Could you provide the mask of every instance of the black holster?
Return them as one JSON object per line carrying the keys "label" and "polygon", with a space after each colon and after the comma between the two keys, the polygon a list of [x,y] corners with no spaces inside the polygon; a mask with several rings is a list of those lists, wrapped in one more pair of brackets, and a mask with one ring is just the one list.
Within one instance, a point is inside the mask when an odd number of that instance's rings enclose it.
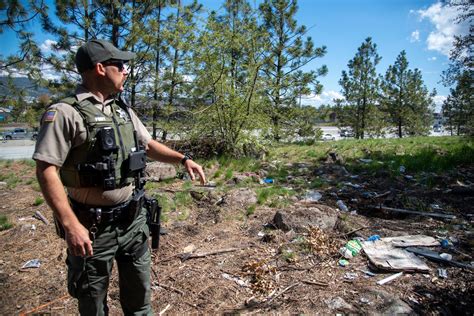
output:
{"label": "black holster", "polygon": [[161,208],[159,205],[157,200],[152,198],[145,198],[145,206],[147,210],[147,221],[152,239],[152,249],[158,249],[159,247],[160,230],[161,226],[160,218],[161,214]]}

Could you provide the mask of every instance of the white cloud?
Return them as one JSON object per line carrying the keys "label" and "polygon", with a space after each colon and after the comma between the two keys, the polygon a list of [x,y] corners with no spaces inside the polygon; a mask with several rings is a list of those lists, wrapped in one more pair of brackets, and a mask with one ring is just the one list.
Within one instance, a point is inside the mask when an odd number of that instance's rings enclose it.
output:
{"label": "white cloud", "polygon": [[435,112],[438,112],[438,114],[441,110],[443,102],[447,99],[447,96],[441,95],[437,95],[433,97],[433,101],[435,105]]}
{"label": "white cloud", "polygon": [[43,53],[49,53],[53,52],[53,46],[57,44],[57,42],[53,40],[49,39],[46,39],[40,46],[40,48]]}
{"label": "white cloud", "polygon": [[433,56],[434,57],[430,57],[429,56],[428,61],[436,61],[437,59],[437,57]]}
{"label": "white cloud", "polygon": [[420,34],[418,30],[415,30],[415,31],[411,33],[410,42],[418,42],[420,41],[419,36],[420,38]]}
{"label": "white cloud", "polygon": [[317,95],[313,95],[315,94],[303,96],[301,101],[302,105],[309,105],[317,107],[321,106],[323,104],[334,104],[333,100],[336,99],[342,99],[344,98],[339,92],[332,90],[328,91],[325,91],[321,93],[323,94]]}
{"label": "white cloud", "polygon": [[457,8],[443,5],[439,2],[432,5],[426,10],[418,10],[417,12],[421,19],[428,19],[434,26],[436,29],[429,34],[426,42],[429,50],[434,50],[448,56],[451,49],[454,38],[454,35],[462,35],[467,34],[469,26],[467,22],[459,24],[455,23],[455,19],[460,13]]}

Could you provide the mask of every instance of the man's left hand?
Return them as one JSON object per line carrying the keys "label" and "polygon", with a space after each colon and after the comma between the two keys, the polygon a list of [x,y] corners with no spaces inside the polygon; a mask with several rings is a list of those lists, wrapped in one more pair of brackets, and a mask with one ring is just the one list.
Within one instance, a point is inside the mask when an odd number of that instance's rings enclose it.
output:
{"label": "man's left hand", "polygon": [[196,177],[195,176],[195,172],[199,175],[200,181],[202,185],[206,184],[206,180],[202,167],[191,159],[189,159],[184,162],[184,166],[189,174],[192,180],[194,181]]}

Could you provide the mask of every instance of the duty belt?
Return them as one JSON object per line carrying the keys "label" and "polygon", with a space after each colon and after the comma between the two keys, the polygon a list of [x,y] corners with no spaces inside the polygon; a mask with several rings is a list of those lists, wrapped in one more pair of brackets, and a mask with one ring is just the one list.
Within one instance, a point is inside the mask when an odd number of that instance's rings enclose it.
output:
{"label": "duty belt", "polygon": [[130,212],[129,208],[131,200],[125,202],[117,205],[111,206],[94,206],[80,203],[70,198],[70,202],[73,209],[79,219],[84,218],[82,219],[90,220],[92,219],[95,224],[109,223],[127,220],[130,216]]}

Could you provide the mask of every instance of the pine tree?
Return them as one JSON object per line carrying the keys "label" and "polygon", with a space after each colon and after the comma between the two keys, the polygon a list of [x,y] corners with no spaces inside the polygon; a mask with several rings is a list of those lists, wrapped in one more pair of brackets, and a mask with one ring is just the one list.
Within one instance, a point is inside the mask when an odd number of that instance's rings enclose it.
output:
{"label": "pine tree", "polygon": [[464,71],[462,75],[460,76],[457,84],[443,104],[442,111],[446,119],[446,123],[451,133],[459,135],[461,134],[474,135],[474,100],[472,96],[472,86],[474,85],[474,81],[469,71]]}
{"label": "pine tree", "polygon": [[342,71],[342,76],[339,82],[342,88],[342,93],[345,98],[343,103],[339,102],[337,107],[338,116],[341,125],[351,127],[355,134],[355,137],[363,139],[366,133],[374,134],[376,135],[382,133],[380,123],[379,95],[380,85],[380,81],[376,73],[376,66],[381,60],[377,52],[376,44],[372,43],[372,39],[368,37],[359,48],[354,58],[349,61],[348,65],[349,71]]}
{"label": "pine tree", "polygon": [[406,57],[406,52],[402,51],[398,56],[394,64],[389,66],[382,83],[383,93],[383,104],[390,117],[391,124],[395,125],[398,137],[402,138],[404,130],[407,134],[416,135],[427,134],[430,128],[432,113],[432,100],[433,94],[430,94],[424,84],[421,73],[418,69],[412,70],[408,68],[409,63]]}
{"label": "pine tree", "polygon": [[311,37],[303,38],[307,31],[306,26],[298,26],[295,17],[298,8],[296,0],[266,0],[260,6],[260,10],[263,17],[263,27],[267,30],[270,47],[267,53],[265,65],[262,69],[267,85],[267,96],[269,100],[269,106],[274,140],[280,140],[284,131],[283,125],[291,129],[291,124],[286,120],[291,108],[297,104],[298,97],[303,93],[307,93],[311,90],[315,93],[320,93],[322,88],[316,77],[327,74],[327,69],[325,65],[315,71],[303,72],[301,68],[316,58],[325,56],[326,46],[315,48]]}

